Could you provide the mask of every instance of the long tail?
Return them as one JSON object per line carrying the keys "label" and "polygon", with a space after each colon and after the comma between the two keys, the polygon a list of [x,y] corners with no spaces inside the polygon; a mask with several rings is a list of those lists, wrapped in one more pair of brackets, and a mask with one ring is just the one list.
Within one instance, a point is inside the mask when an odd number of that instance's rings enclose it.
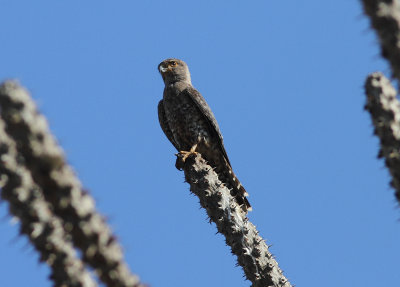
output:
{"label": "long tail", "polygon": [[216,168],[216,172],[217,172],[220,180],[227,185],[227,186],[231,191],[231,195],[234,196],[237,202],[245,212],[253,210],[247,198],[248,194],[234,173],[230,165],[224,157],[224,162],[220,162],[220,166]]}

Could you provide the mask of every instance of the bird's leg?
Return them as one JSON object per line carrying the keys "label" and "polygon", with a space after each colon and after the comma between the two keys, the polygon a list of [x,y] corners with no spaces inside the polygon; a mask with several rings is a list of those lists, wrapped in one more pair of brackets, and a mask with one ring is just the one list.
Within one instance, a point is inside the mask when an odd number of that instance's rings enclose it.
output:
{"label": "bird's leg", "polygon": [[177,169],[182,170],[183,166],[183,164],[189,156],[193,154],[197,155],[198,153],[197,151],[196,153],[197,144],[196,144],[191,147],[190,151],[179,151],[179,153],[175,155],[177,155],[178,156],[175,165]]}
{"label": "bird's leg", "polygon": [[192,154],[193,154],[197,155],[198,153],[196,152],[197,144],[196,144],[191,147],[190,151],[182,151],[178,152],[182,155],[183,155],[182,160],[184,163],[188,157]]}

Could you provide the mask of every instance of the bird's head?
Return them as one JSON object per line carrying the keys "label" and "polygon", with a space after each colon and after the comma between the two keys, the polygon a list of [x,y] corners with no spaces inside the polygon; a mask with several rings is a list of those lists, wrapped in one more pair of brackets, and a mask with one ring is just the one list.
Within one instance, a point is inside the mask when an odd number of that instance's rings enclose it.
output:
{"label": "bird's head", "polygon": [[191,79],[189,70],[187,65],[184,61],[177,59],[171,58],[163,61],[158,65],[158,69],[166,85],[174,83],[180,81],[185,82],[189,84],[191,84]]}

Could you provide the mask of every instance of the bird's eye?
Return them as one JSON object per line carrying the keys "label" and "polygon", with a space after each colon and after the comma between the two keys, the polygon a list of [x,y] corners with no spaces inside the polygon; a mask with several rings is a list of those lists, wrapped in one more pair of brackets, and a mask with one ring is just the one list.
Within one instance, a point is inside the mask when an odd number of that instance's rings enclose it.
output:
{"label": "bird's eye", "polygon": [[173,67],[177,66],[177,62],[175,61],[174,61],[170,63],[172,67],[173,65]]}

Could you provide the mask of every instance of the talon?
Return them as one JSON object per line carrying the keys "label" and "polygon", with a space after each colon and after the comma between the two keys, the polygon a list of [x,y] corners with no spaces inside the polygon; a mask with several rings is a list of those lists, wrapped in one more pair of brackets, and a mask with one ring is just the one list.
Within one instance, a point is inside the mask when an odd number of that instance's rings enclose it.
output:
{"label": "talon", "polygon": [[184,163],[188,157],[192,154],[197,155],[198,153],[197,151],[196,153],[197,144],[196,144],[191,147],[190,151],[179,151],[179,154],[183,155],[182,160]]}
{"label": "talon", "polygon": [[179,151],[178,154],[176,154],[178,157],[175,165],[177,169],[182,170],[183,166],[183,164],[190,155],[195,154],[193,155],[198,155],[199,153],[195,151],[197,147],[197,143],[196,145],[192,146],[190,150],[191,151]]}
{"label": "talon", "polygon": [[199,154],[197,152],[193,151],[180,151],[179,154],[184,156],[182,156],[182,161],[185,162],[188,157],[193,154],[195,155]]}

